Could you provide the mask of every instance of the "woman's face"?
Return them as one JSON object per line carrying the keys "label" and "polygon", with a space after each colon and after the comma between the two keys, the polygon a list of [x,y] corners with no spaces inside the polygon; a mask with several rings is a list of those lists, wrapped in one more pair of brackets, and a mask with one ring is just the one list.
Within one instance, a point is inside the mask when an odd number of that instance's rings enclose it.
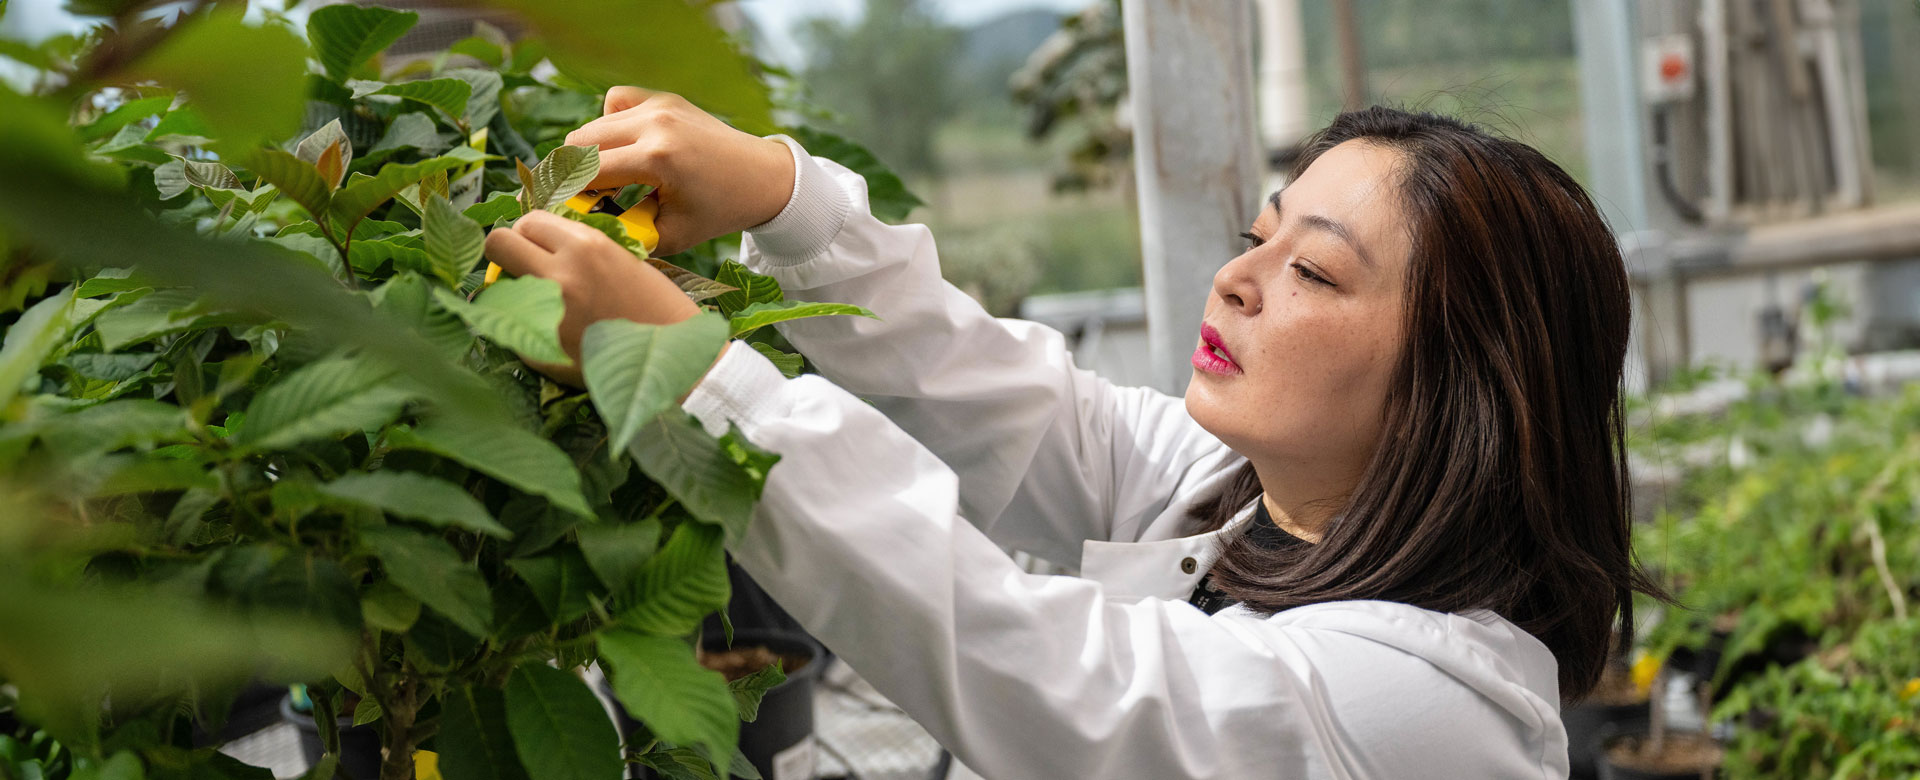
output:
{"label": "woman's face", "polygon": [[[1357,478],[1376,447],[1388,385],[1402,346],[1402,301],[1412,239],[1400,205],[1397,180],[1398,151],[1350,140],[1324,153],[1297,179],[1270,200],[1249,231],[1250,248],[1216,272],[1184,401],[1193,419],[1265,473],[1269,467],[1320,477]],[[1216,343],[1231,360],[1215,358],[1209,344]]]}

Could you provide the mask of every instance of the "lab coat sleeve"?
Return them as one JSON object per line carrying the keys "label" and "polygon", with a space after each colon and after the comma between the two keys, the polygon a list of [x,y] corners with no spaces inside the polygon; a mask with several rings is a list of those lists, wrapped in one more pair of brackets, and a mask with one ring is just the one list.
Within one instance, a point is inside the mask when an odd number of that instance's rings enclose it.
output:
{"label": "lab coat sleeve", "polygon": [[[1053,778],[1254,778],[1325,777],[1324,757],[1354,752],[1337,744],[1343,731],[1365,733],[1367,724],[1342,724],[1330,701],[1395,703],[1406,695],[1398,669],[1420,675],[1418,659],[1332,634],[1286,633],[1254,619],[1213,618],[1180,601],[1107,599],[1099,583],[1074,577],[1029,575],[960,515],[959,485],[953,471],[875,409],[817,375],[786,380],[763,356],[736,341],[683,404],[712,433],[736,424],[748,440],[779,454],[749,527],[729,547],[739,564],[790,613],[971,768],[994,780]],[[1326,678],[1343,680],[1337,696],[1312,693]],[[1340,668],[1326,676],[1319,667],[1329,660]]]}
{"label": "lab coat sleeve", "polygon": [[778,279],[788,299],[853,303],[871,309],[879,318],[825,317],[783,323],[776,327],[832,382],[872,404],[957,473],[960,511],[1002,545],[1022,549],[1063,565],[1078,566],[1083,539],[1130,541],[1191,480],[1220,465],[1223,446],[1192,422],[1182,400],[1145,388],[1121,388],[1075,366],[1062,334],[1035,322],[996,318],[942,277],[934,241],[925,225],[888,225],[870,215],[864,178],[829,160],[808,156],[795,142],[787,141],[796,161],[796,184],[788,206],[776,219],[747,232],[741,251],[744,265]]}

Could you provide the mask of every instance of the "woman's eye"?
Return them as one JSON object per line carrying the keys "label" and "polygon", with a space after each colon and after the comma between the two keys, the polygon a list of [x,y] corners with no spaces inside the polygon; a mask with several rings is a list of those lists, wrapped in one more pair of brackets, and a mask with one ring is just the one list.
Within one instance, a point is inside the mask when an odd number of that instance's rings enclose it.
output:
{"label": "woman's eye", "polygon": [[1239,237],[1248,241],[1244,250],[1250,250],[1259,246],[1266,242],[1260,237],[1250,232],[1241,232]]}
{"label": "woman's eye", "polygon": [[1331,287],[1337,286],[1330,281],[1315,273],[1305,265],[1295,262],[1293,265],[1298,275],[1302,278],[1310,282]]}

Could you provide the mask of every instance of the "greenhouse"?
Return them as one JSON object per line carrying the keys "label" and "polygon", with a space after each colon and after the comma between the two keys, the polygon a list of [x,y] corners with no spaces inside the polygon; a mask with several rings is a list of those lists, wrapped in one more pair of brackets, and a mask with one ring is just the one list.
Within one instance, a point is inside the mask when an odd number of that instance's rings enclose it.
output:
{"label": "greenhouse", "polygon": [[0,780],[949,780],[1355,778],[1920,778],[1920,90],[1920,5],[1882,0],[0,0]]}

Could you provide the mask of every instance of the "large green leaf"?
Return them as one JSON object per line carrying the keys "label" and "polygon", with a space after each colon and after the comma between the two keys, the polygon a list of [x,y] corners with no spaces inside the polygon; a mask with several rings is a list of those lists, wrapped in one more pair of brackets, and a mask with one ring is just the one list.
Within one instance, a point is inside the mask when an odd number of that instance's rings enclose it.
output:
{"label": "large green leaf", "polygon": [[388,436],[393,447],[428,451],[457,461],[527,493],[544,497],[557,507],[587,518],[593,515],[582,493],[579,473],[565,453],[550,441],[518,427],[498,424],[490,425],[467,420],[435,419],[413,430],[393,430]]}
{"label": "large green leaf", "polygon": [[634,523],[615,523],[605,522],[583,525],[578,529],[579,547],[593,570],[608,588],[617,591],[624,589],[647,561],[653,557],[659,547],[662,524],[656,519],[648,518]]}
{"label": "large green leaf", "polygon": [[40,435],[51,450],[66,459],[128,447],[151,447],[158,444],[191,441],[193,437],[193,424],[186,411],[179,406],[149,399],[132,398],[113,401],[52,418],[43,425]]}
{"label": "large green leaf", "polygon": [[150,97],[130,99],[77,130],[81,140],[93,141],[111,137],[125,127],[149,117],[165,113],[171,107],[174,97],[168,93]]}
{"label": "large green leaf", "polygon": [[360,358],[330,358],[302,367],[256,395],[246,412],[247,424],[238,436],[239,444],[252,449],[282,449],[307,440],[379,428],[397,417],[404,403],[413,398],[413,393],[393,382],[394,372]]}
{"label": "large green leaf", "polygon": [[317,8],[308,19],[307,30],[315,55],[329,76],[337,82],[343,82],[361,65],[405,34],[418,20],[418,14],[377,7],[340,4]]}
{"label": "large green leaf", "polygon": [[908,190],[898,175],[878,160],[869,150],[847,138],[813,128],[803,126],[788,129],[788,133],[810,153],[833,160],[862,176],[868,187],[868,198],[871,214],[883,220],[894,222],[905,219],[913,209],[926,204]]}
{"label": "large green leaf", "polygon": [[597,173],[599,166],[598,148],[594,146],[587,147],[564,145],[556,148],[532,169],[530,201],[536,209],[550,208],[581,192]]}
{"label": "large green leaf", "polygon": [[739,737],[740,720],[734,698],[721,673],[701,667],[687,643],[677,638],[651,635],[617,627],[602,633],[599,638],[600,659],[609,667],[609,678],[616,696],[632,716],[643,722],[656,737],[680,745],[703,745],[710,756],[731,757]]}
{"label": "large green leaf", "polygon": [[724,262],[714,278],[719,282],[734,287],[735,291],[722,294],[715,298],[714,303],[726,314],[730,316],[755,304],[779,302],[784,298],[779,283],[771,277],[753,272],[736,261],[729,260]]}
{"label": "large green leaf", "polygon": [[74,288],[70,287],[37,303],[25,312],[5,331],[4,342],[0,346],[0,410],[5,410],[30,376],[35,376],[43,361],[60,344],[64,342],[73,322],[76,301]]}
{"label": "large green leaf", "polygon": [[565,312],[560,286],[552,280],[529,276],[501,280],[483,290],[472,303],[447,288],[435,288],[434,293],[439,303],[459,316],[481,335],[530,359],[563,364],[572,362],[560,344],[558,329]]}
{"label": "large green leaf", "polygon": [[664,636],[682,636],[694,630],[706,615],[725,607],[732,593],[725,563],[722,531],[716,527],[695,523],[684,523],[677,527],[669,541],[642,569],[635,582],[633,605],[618,615],[617,623],[648,633]]}
{"label": "large green leaf", "polygon": [[515,750],[508,724],[504,692],[496,689],[478,686],[458,686],[442,697],[440,727],[435,739],[441,775],[448,780],[525,780],[527,775]]}
{"label": "large green leaf", "polygon": [[531,780],[611,780],[619,777],[623,767],[619,737],[599,700],[585,682],[572,673],[535,662],[515,667],[505,689],[506,718],[514,745]]}
{"label": "large green leaf", "polygon": [[644,324],[622,319],[603,320],[588,327],[581,343],[584,376],[595,406],[609,425],[611,451],[617,452],[660,413],[670,408],[704,376],[727,341],[726,324],[717,314],[706,312],[670,326]]}
{"label": "large green leaf", "polygon": [[483,226],[490,226],[502,219],[516,219],[523,214],[517,198],[508,193],[496,192],[485,201],[478,203],[463,210],[463,215]]}
{"label": "large green leaf", "polygon": [[804,318],[835,315],[846,315],[861,316],[878,319],[870,310],[852,304],[796,301],[782,301],[774,303],[756,303],[738,311],[730,318],[731,338],[742,338],[767,325]]}
{"label": "large green leaf", "polygon": [[304,86],[306,47],[293,32],[278,26],[253,27],[244,23],[237,9],[186,20],[152,52],[134,61],[120,78],[128,82],[150,79],[185,93],[191,106],[212,125],[225,148],[245,149],[262,140],[281,138],[297,129],[306,102]]}
{"label": "large green leaf", "polygon": [[802,371],[804,367],[804,358],[800,355],[783,351],[766,343],[752,342],[750,346],[767,358],[787,378],[797,377]]}
{"label": "large green leaf", "polygon": [[511,537],[511,532],[492,518],[481,503],[461,487],[449,482],[417,473],[394,471],[349,474],[320,487],[321,492],[336,498],[438,526],[454,527],[503,538]]}
{"label": "large green leaf", "polygon": [[685,412],[675,410],[659,415],[633,439],[628,448],[642,471],[676,497],[696,519],[723,527],[729,538],[737,538],[750,522],[753,508],[761,492],[764,477],[758,478],[732,456],[722,442],[709,435],[701,425]]}
{"label": "large green leaf", "polygon": [[333,194],[331,188],[312,165],[287,152],[276,149],[259,149],[245,155],[245,165],[252,174],[276,186],[279,190],[304,208],[316,221],[325,218]]}
{"label": "large green leaf", "polygon": [[775,132],[767,89],[727,37],[696,4],[664,2],[635,3],[630,0],[492,0],[494,6],[507,9],[532,26],[548,45],[552,60],[565,73],[600,91],[617,84],[632,84],[677,93],[748,132],[763,135]]}
{"label": "large green leaf", "polygon": [[464,560],[452,546],[440,538],[397,527],[364,528],[360,534],[361,542],[379,559],[390,581],[471,635],[487,637],[492,610],[488,584],[474,565]]}
{"label": "large green leaf", "polygon": [[192,290],[173,288],[153,291],[128,304],[106,311],[97,318],[95,327],[102,340],[103,348],[110,351],[196,326],[206,319],[200,296]]}
{"label": "large green leaf", "polygon": [[410,164],[392,164],[385,166],[374,176],[353,179],[333,194],[328,213],[338,229],[350,228],[378,206],[392,198],[404,188],[434,174],[451,171],[473,163],[472,155],[457,152],[467,147],[456,147],[456,153]]}
{"label": "large green leaf", "polygon": [[[324,156],[335,147],[339,148],[338,157],[335,161],[337,170],[342,172],[350,164],[353,157],[353,151],[350,139],[346,136],[339,119],[333,119],[309,135],[297,145],[293,154],[299,159],[317,167]],[[332,186],[338,186],[338,175],[332,180]]]}
{"label": "large green leaf", "polygon": [[370,96],[390,96],[414,101],[442,111],[450,120],[458,120],[465,116],[469,99],[472,93],[472,87],[467,81],[457,78],[438,78],[394,83],[385,83],[374,81],[354,81],[349,84],[353,89],[353,98],[357,100]]}
{"label": "large green leaf", "polygon": [[402,272],[397,274],[371,294],[376,308],[409,327],[454,359],[462,355],[472,347],[474,340],[463,321],[434,302],[430,290],[430,283],[418,274]]}
{"label": "large green leaf", "polygon": [[594,573],[579,549],[568,546],[538,557],[513,559],[507,563],[529,586],[553,622],[561,624],[568,623],[587,614],[592,608],[590,596],[597,593],[604,599],[605,591],[596,587]]}
{"label": "large green leaf", "polygon": [[438,196],[428,196],[422,221],[423,235],[435,275],[451,286],[456,286],[477,263],[483,253],[485,238],[481,225],[465,216],[446,199]]}
{"label": "large green leaf", "polygon": [[466,105],[463,119],[468,127],[476,129],[486,127],[499,111],[500,105],[499,95],[503,87],[503,78],[495,71],[471,68],[449,70],[446,75],[466,81],[472,90]]}
{"label": "large green leaf", "polygon": [[390,150],[413,148],[429,154],[436,154],[447,148],[432,118],[422,112],[402,113],[392,121],[379,141],[369,150],[369,154]]}
{"label": "large green leaf", "polygon": [[660,259],[649,257],[646,261],[656,269],[661,271],[695,302],[705,301],[729,292],[735,292],[737,288],[702,276]]}
{"label": "large green leaf", "polygon": [[408,245],[399,240],[375,239],[355,239],[349,248],[349,261],[355,271],[365,276],[377,276],[382,266],[390,266],[393,272],[414,271],[420,273],[434,273],[433,263],[427,250]]}

